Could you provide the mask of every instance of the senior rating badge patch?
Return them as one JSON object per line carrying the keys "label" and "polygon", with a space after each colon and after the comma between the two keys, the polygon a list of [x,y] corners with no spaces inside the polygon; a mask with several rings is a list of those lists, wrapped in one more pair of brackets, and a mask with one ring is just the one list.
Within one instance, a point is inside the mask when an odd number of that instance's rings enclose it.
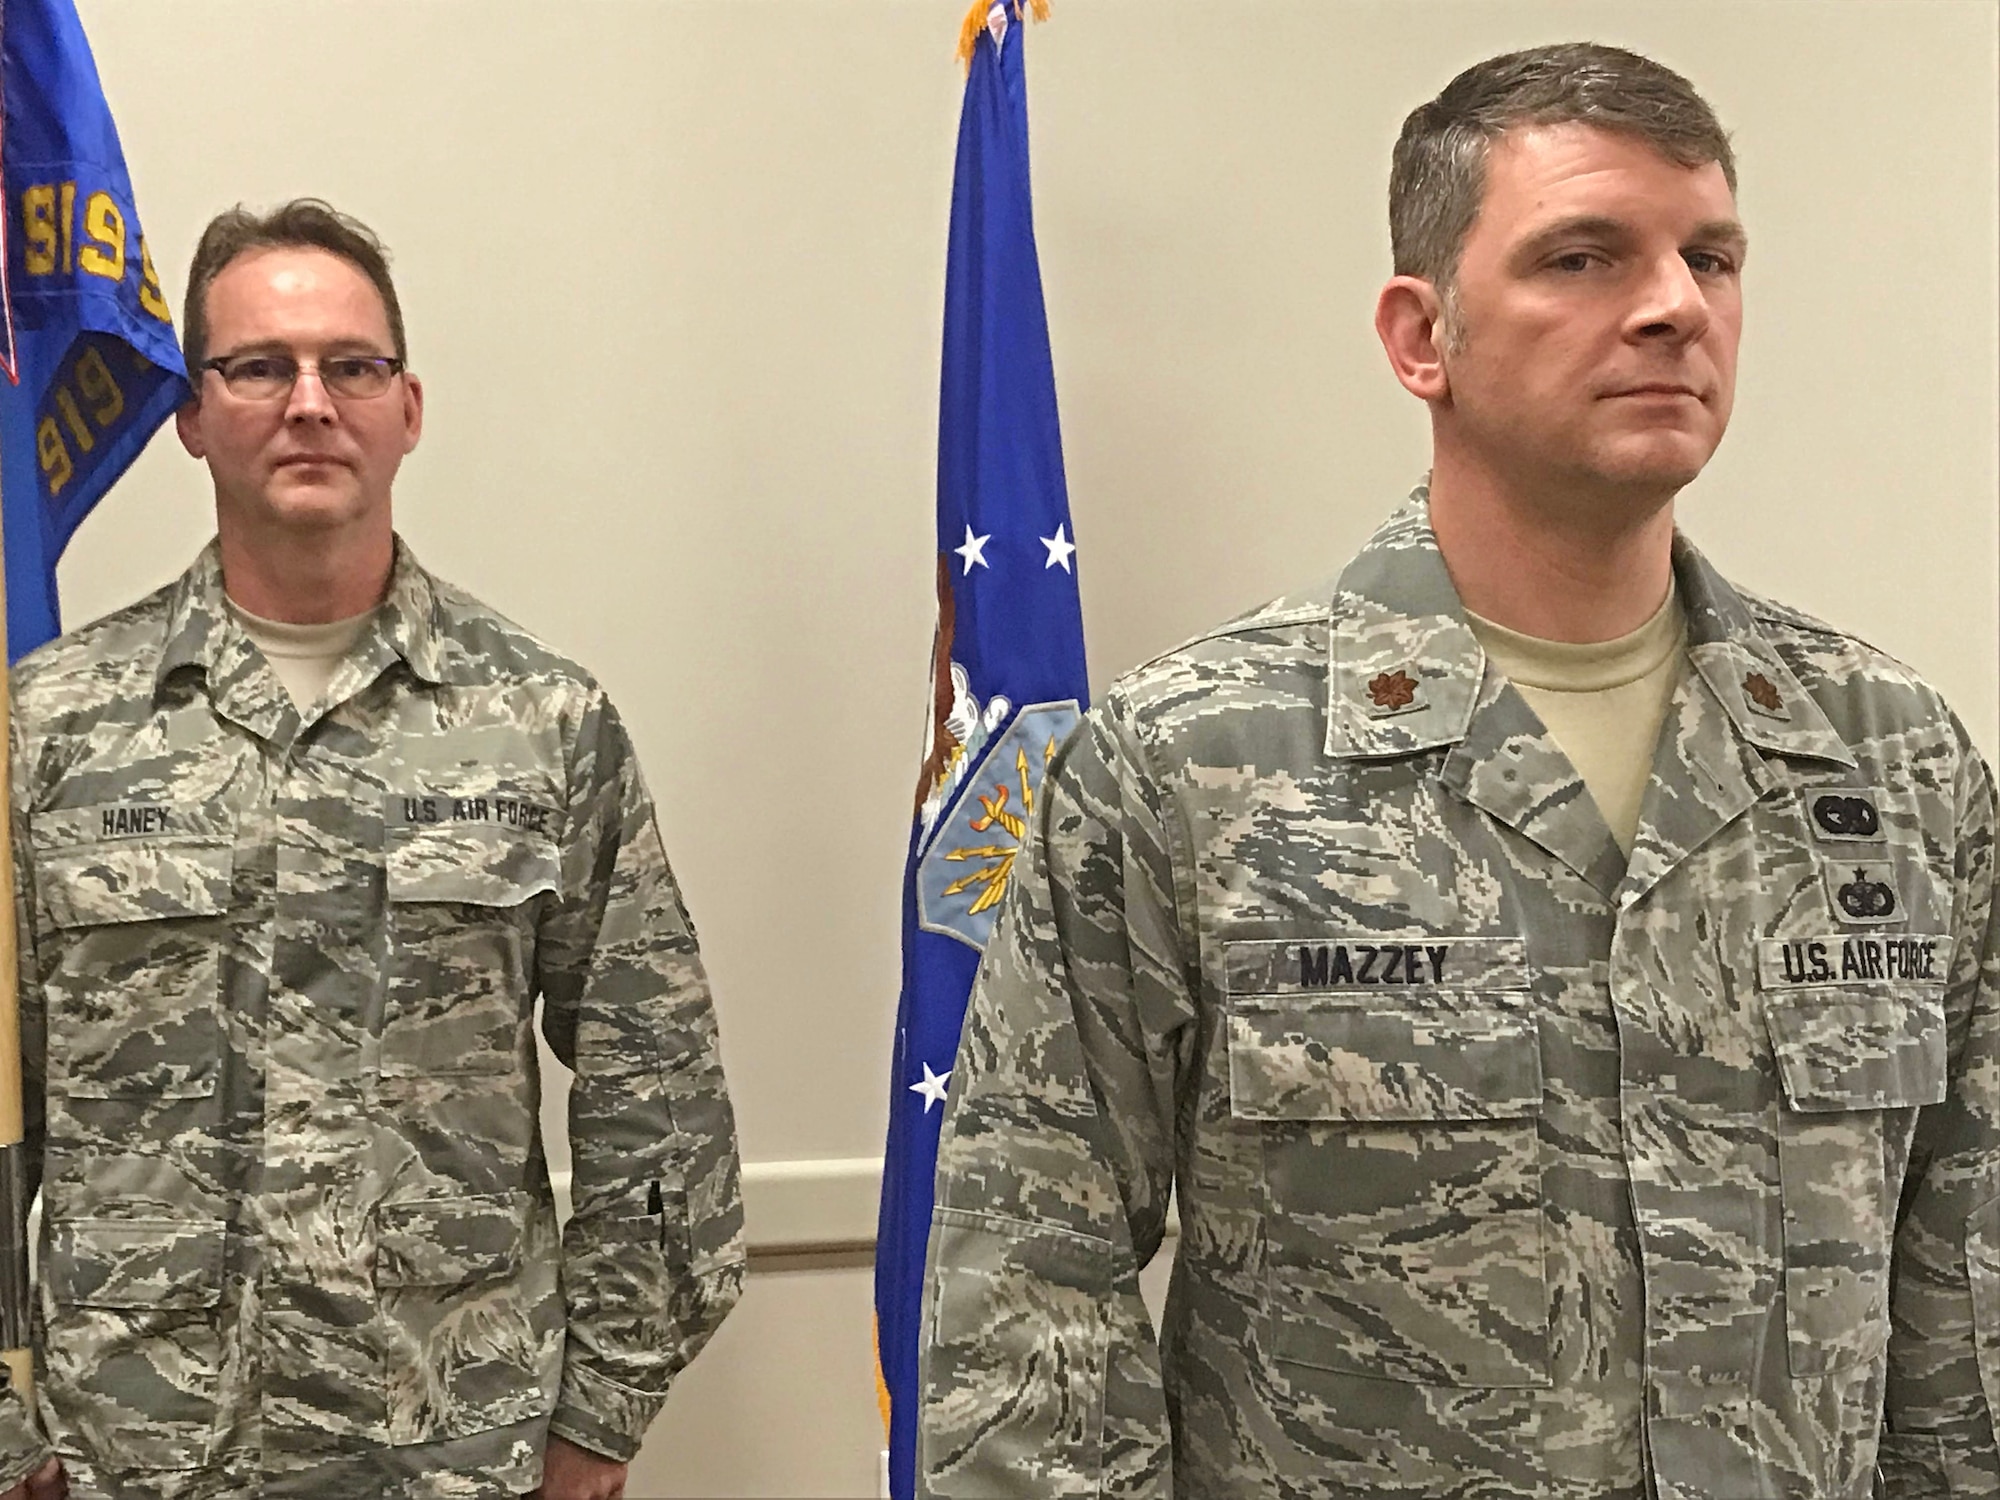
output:
{"label": "senior rating badge patch", "polygon": [[988,741],[985,752],[950,812],[940,823],[919,863],[917,875],[918,920],[923,929],[956,938],[983,951],[1019,854],[1025,846],[1040,787],[1058,747],[1081,719],[1077,702],[1072,700],[1024,706],[1000,735]]}

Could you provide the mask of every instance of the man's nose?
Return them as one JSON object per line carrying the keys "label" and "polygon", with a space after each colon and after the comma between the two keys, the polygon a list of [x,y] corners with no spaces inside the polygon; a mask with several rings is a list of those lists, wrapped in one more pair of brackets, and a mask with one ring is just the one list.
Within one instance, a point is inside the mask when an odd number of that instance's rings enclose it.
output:
{"label": "man's nose", "polygon": [[1645,283],[1631,322],[1632,330],[1641,338],[1691,342],[1700,338],[1708,327],[1710,315],[1706,295],[1684,258],[1677,254],[1660,259]]}
{"label": "man's nose", "polygon": [[316,365],[301,365],[290,389],[285,415],[288,422],[308,422],[331,423],[335,415],[334,403],[321,380]]}

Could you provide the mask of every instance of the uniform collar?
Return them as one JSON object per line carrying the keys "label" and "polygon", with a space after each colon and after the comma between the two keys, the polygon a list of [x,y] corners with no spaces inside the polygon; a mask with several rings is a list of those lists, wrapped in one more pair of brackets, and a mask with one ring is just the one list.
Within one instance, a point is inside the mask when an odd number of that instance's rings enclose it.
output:
{"label": "uniform collar", "polygon": [[1854,754],[1758,626],[1748,604],[1685,537],[1677,532],[1674,543],[1674,567],[1688,621],[1688,645],[1691,664],[1727,713],[1739,736],[1752,744],[1777,754],[1830,760],[1852,769],[1859,764]]}
{"label": "uniform collar", "polygon": [[[204,675],[211,698],[226,714],[270,739],[281,735],[294,706],[228,607],[224,591],[219,542],[212,540],[174,587],[168,610],[164,646],[155,677],[156,694],[177,670],[196,669]],[[395,539],[391,577],[382,607],[354,647],[342,672],[356,664],[370,680],[394,661],[402,660],[416,678],[431,685],[444,680],[436,585],[400,536]]]}
{"label": "uniform collar", "polygon": [[1336,585],[1331,618],[1326,750],[1334,758],[1392,758],[1464,740],[1478,699],[1486,657],[1470,627],[1428,521],[1428,485],[1424,484],[1388,518],[1342,572]]}
{"label": "uniform collar", "polygon": [[[1340,575],[1333,599],[1329,651],[1326,752],[1336,758],[1386,758],[1457,744],[1465,740],[1480,700],[1487,658],[1471,628],[1430,526],[1426,483],[1388,518]],[[1826,759],[1852,768],[1858,762],[1759,628],[1746,602],[1678,531],[1673,542],[1673,567],[1687,618],[1689,659],[1742,740],[1769,752]]]}
{"label": "uniform collar", "polygon": [[435,685],[446,680],[440,626],[439,602],[434,579],[419,565],[407,543],[398,535],[395,541],[395,559],[384,605],[377,617],[381,638],[421,681]]}

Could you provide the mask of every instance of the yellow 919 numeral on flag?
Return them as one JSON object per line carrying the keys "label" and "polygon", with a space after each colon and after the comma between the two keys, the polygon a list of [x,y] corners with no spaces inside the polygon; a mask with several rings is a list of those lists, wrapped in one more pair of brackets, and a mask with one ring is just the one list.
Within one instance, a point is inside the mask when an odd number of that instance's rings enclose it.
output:
{"label": "yellow 919 numeral on flag", "polygon": [[38,459],[51,497],[58,496],[75,475],[75,467],[63,429],[85,455],[95,450],[98,436],[112,427],[125,412],[125,395],[97,346],[88,346],[77,356],[71,378],[74,384],[57,383],[50,396],[55,411],[42,417],[37,426]]}
{"label": "yellow 919 numeral on flag", "polygon": [[[72,182],[32,184],[21,192],[24,270],[31,278],[79,271],[115,282],[122,281],[127,266],[128,235],[125,217],[111,193],[96,190],[84,197],[81,225],[77,223],[78,184]],[[139,240],[141,271],[139,301],[147,313],[164,323],[172,321],[143,234]]]}

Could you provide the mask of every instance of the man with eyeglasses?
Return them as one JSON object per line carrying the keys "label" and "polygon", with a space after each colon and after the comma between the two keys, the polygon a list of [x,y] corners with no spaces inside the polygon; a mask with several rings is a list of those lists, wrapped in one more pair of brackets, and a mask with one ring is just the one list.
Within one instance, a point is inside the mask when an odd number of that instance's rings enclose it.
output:
{"label": "man with eyeglasses", "polygon": [[[421,434],[423,406],[383,248],[365,227],[318,201],[298,200],[261,217],[237,208],[208,225],[191,265],[184,338],[196,392],[176,422],[183,445],[211,470],[218,537],[178,581],[28,657],[14,673],[14,816],[29,1157],[43,1190],[34,1413],[10,1392],[0,1406],[0,1451],[38,1454],[0,1497],[261,1497],[612,1500],[668,1386],[739,1296],[743,1264],[736,1146],[707,984],[628,735],[605,693],[584,671],[419,565],[392,529],[391,483]],[[539,1130],[533,1004],[552,1048],[569,1068],[574,1214],[559,1231]]]}

